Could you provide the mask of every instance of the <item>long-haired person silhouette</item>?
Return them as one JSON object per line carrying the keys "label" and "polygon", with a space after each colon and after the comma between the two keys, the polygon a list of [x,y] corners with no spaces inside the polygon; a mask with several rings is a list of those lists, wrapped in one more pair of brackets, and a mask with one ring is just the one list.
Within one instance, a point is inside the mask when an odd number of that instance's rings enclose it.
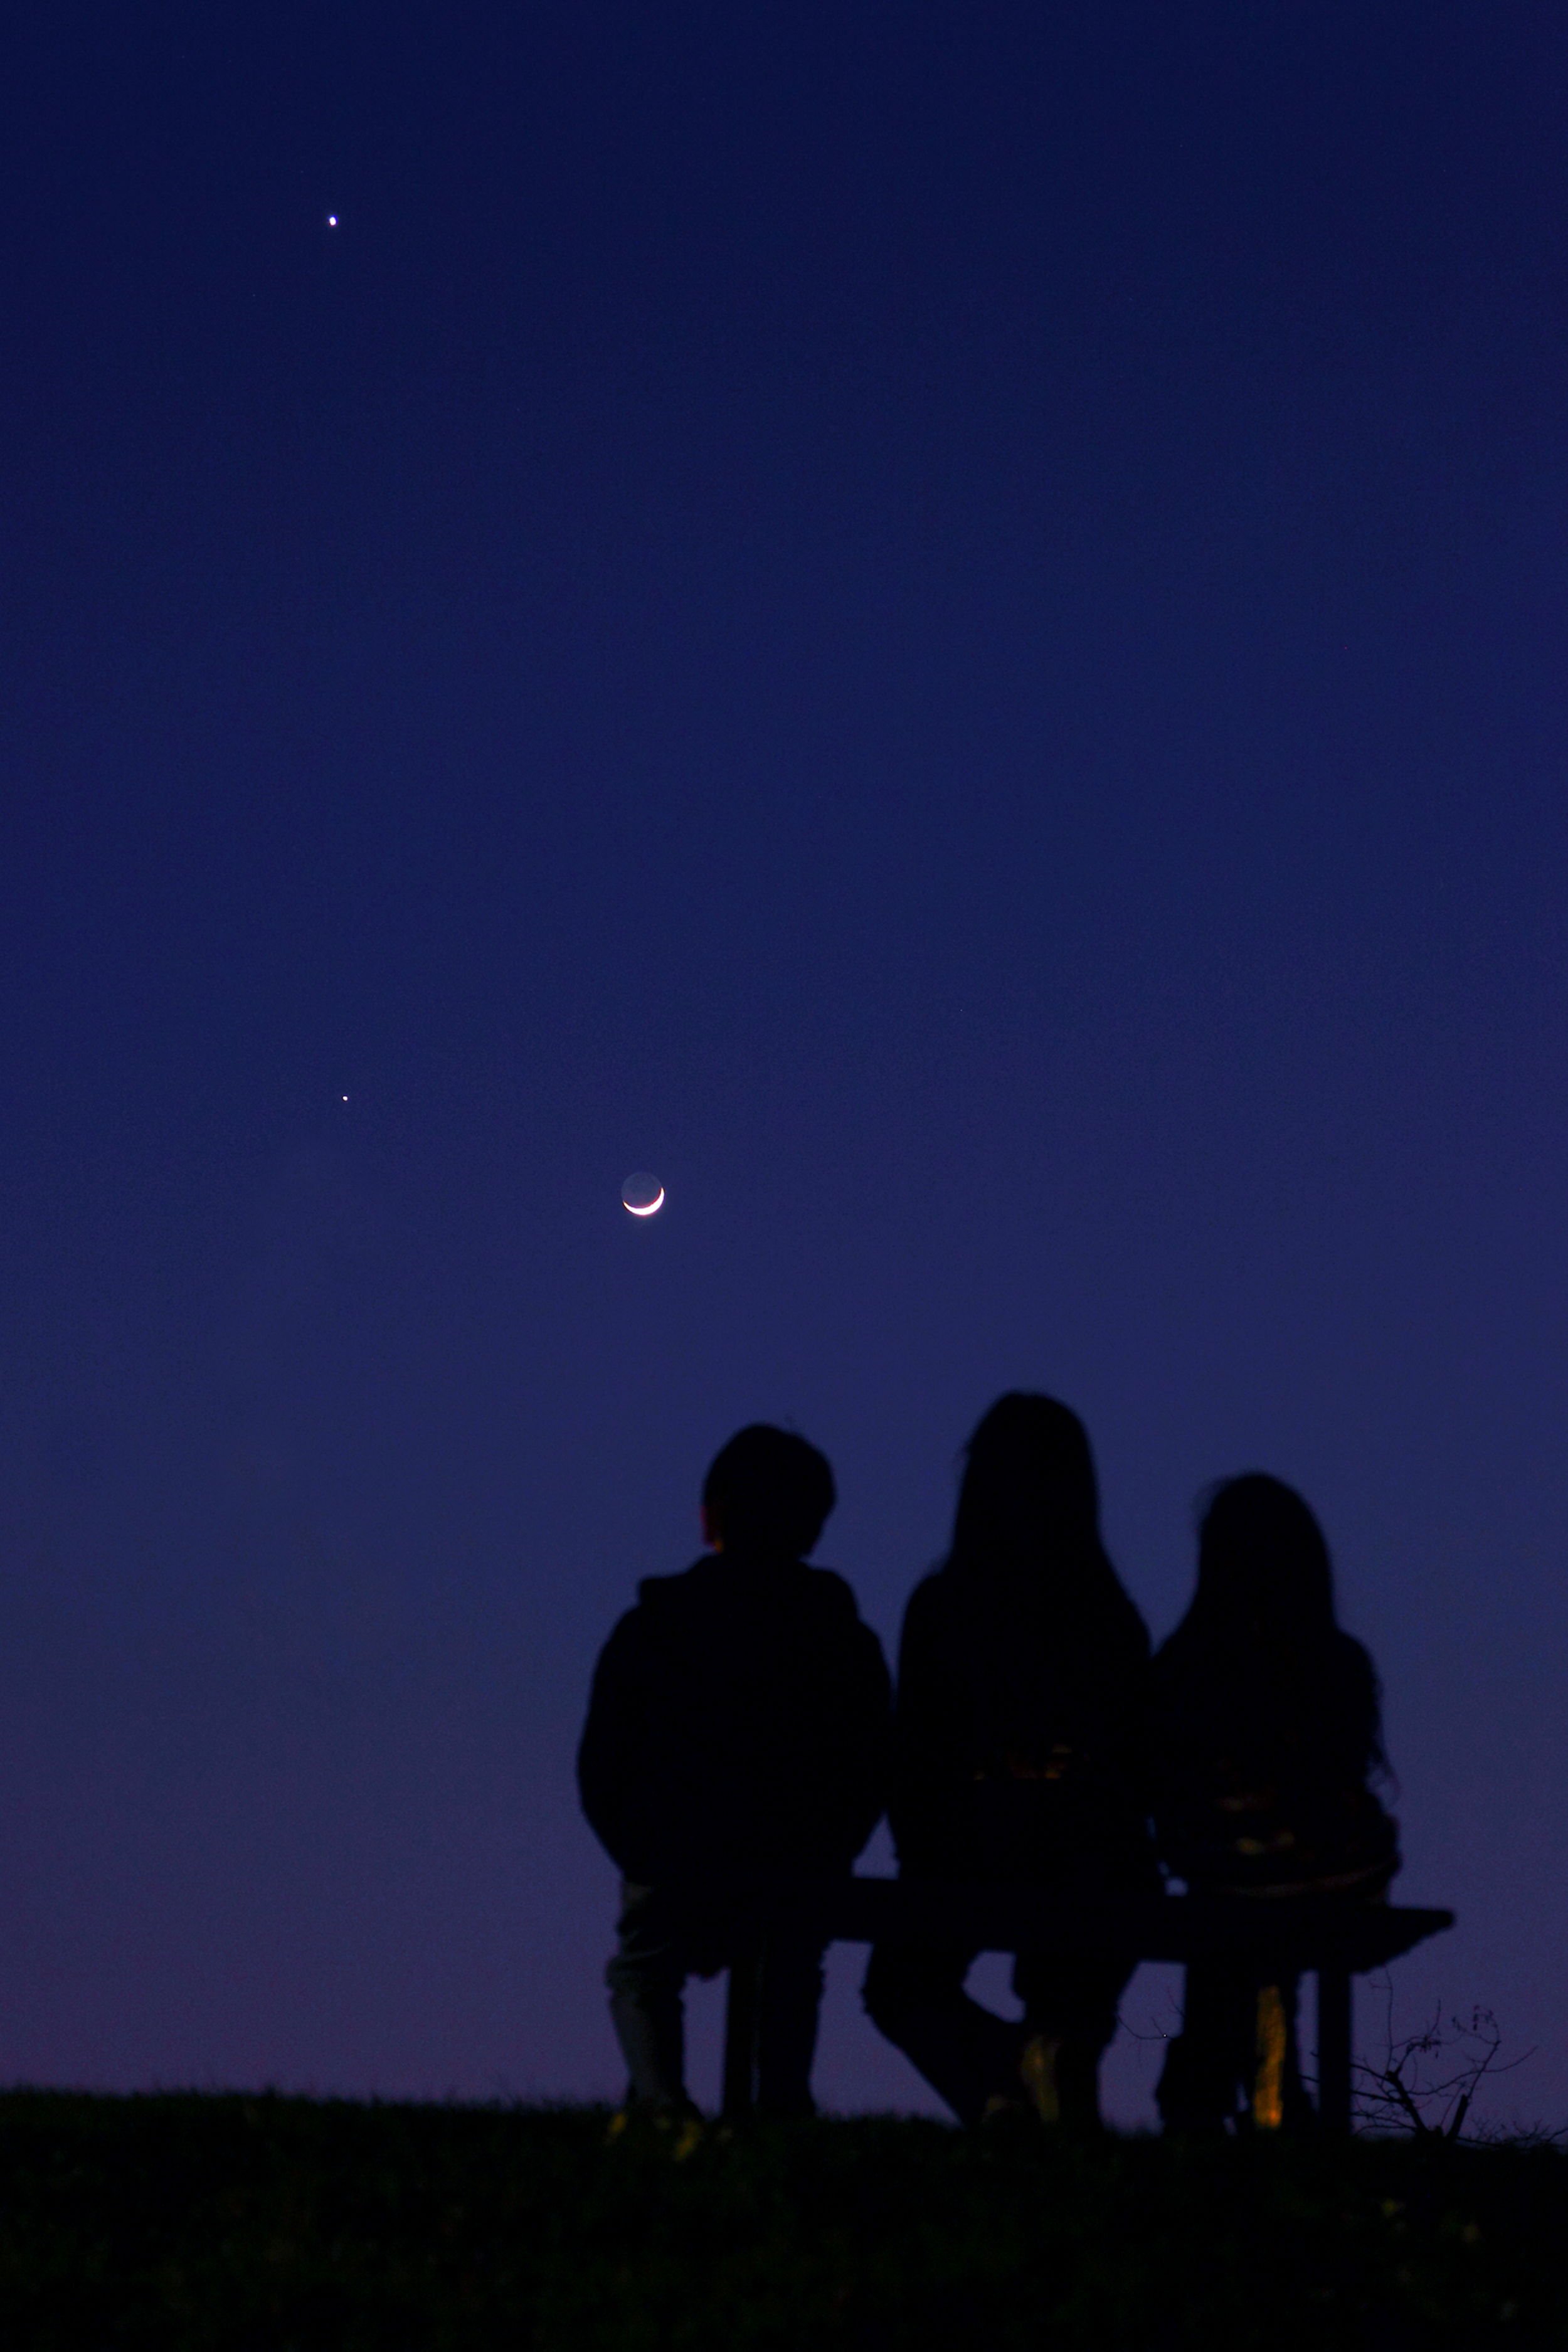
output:
{"label": "long-haired person silhouette", "polygon": [[[1152,1672],[1157,1833],[1163,1858],[1193,1892],[1288,1899],[1293,1893],[1371,1901],[1382,1897],[1399,1865],[1397,1829],[1369,1784],[1385,1770],[1377,1677],[1366,1649],[1337,1625],[1330,1553],[1320,1525],[1300,1495],[1276,1478],[1254,1472],[1215,1489],[1201,1521],[1196,1592],[1185,1617],[1160,1651]],[[1208,1959],[1188,1967],[1182,2034],[1171,2043],[1156,2097],[1169,2128],[1217,2132],[1238,2108],[1264,2128],[1308,2123],[1312,2113],[1301,2079],[1295,2023],[1299,1979],[1266,1983],[1237,1963]]]}
{"label": "long-haired person silhouette", "polygon": [[[1069,1408],[1044,1395],[1011,1391],[990,1409],[969,1441],[950,1553],[910,1595],[901,1636],[890,1816],[902,1876],[960,1882],[1008,1882],[1088,1895],[1153,1892],[1159,1885],[1147,1824],[1142,1759],[1149,1637],[1100,1541],[1097,1480],[1086,1431]],[[868,2013],[966,2124],[1033,2107],[1046,2122],[1098,2120],[1098,2069],[1133,1960],[1115,1953],[1077,1959],[1019,1958],[1013,1979],[1026,2018],[1008,2023],[963,1992],[973,1949],[883,1944],[873,1950],[863,1995]]]}

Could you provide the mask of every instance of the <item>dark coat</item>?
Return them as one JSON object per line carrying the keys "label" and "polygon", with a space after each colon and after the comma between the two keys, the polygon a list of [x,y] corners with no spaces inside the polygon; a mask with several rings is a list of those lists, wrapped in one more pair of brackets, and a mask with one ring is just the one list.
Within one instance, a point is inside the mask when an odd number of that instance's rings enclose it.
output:
{"label": "dark coat", "polygon": [[1144,1783],[1147,1635],[1141,1618],[1107,1564],[1091,1601],[1075,1614],[1020,1603],[1016,1595],[949,1568],[925,1578],[908,1604],[900,1647],[890,1820],[903,1871],[930,1877],[1099,1882],[1110,1889],[1148,1886],[1154,1877]]}
{"label": "dark coat", "polygon": [[1188,1628],[1179,1629],[1162,1648],[1152,1669],[1158,1834],[1163,1857],[1194,1889],[1219,1893],[1312,1892],[1370,1895],[1382,1892],[1399,1867],[1397,1829],[1369,1785],[1382,1760],[1379,1687],[1372,1659],[1361,1643],[1336,1627],[1311,1642],[1272,1643],[1240,1629],[1223,1641]]}
{"label": "dark coat", "polygon": [[725,1554],[703,1558],[681,1575],[644,1580],[637,1603],[616,1625],[598,1661],[577,1767],[583,1807],[591,1825],[626,1878],[648,1885],[681,1880],[741,1881],[766,1871],[831,1872],[847,1868],[869,1836],[885,1805],[889,1689],[877,1636],[859,1620],[850,1586],[831,1570]]}

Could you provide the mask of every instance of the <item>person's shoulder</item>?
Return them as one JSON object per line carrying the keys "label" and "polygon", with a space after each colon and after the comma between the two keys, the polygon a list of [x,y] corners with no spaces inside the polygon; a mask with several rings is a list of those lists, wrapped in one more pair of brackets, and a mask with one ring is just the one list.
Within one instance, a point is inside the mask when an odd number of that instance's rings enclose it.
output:
{"label": "person's shoulder", "polygon": [[1148,1687],[1155,1706],[1179,1704],[1181,1696],[1200,1676],[1199,1651],[1186,1624],[1179,1625],[1154,1648],[1148,1666]]}
{"label": "person's shoulder", "polygon": [[616,1621],[600,1657],[607,1673],[645,1671],[649,1663],[688,1644],[711,1606],[709,1560],[701,1559],[684,1571],[645,1578],[638,1582],[637,1601]]}
{"label": "person's shoulder", "polygon": [[616,1619],[605,1645],[605,1656],[619,1656],[637,1650],[674,1621],[690,1604],[692,1569],[682,1572],[645,1578],[637,1582],[636,1601]]}
{"label": "person's shoulder", "polygon": [[797,1588],[802,1612],[821,1622],[825,1631],[835,1630],[844,1633],[853,1627],[868,1633],[861,1619],[856,1594],[847,1579],[834,1569],[801,1562],[794,1572],[801,1580]]}
{"label": "person's shoulder", "polygon": [[906,1616],[930,1617],[950,1613],[958,1590],[954,1579],[938,1567],[922,1575],[912,1588],[906,1604]]}
{"label": "person's shoulder", "polygon": [[645,1578],[637,1585],[637,1604],[631,1616],[642,1610],[656,1618],[700,1604],[707,1597],[714,1583],[716,1561],[706,1554],[680,1571]]}
{"label": "person's shoulder", "polygon": [[1140,1609],[1119,1578],[1112,1571],[1113,1582],[1106,1615],[1106,1631],[1109,1637],[1122,1653],[1126,1664],[1141,1673],[1146,1672],[1152,1662],[1152,1644],[1147,1624]]}
{"label": "person's shoulder", "polygon": [[931,1646],[941,1647],[949,1639],[961,1637],[968,1612],[968,1597],[952,1577],[937,1569],[923,1575],[911,1590],[905,1606],[901,1632],[901,1645],[906,1654]]}
{"label": "person's shoulder", "polygon": [[1357,1638],[1342,1629],[1335,1627],[1330,1652],[1338,1670],[1347,1683],[1375,1692],[1379,1685],[1379,1676],[1370,1651]]}
{"label": "person's shoulder", "polygon": [[1194,1613],[1190,1610],[1163,1640],[1153,1646],[1152,1664],[1163,1673],[1185,1670],[1210,1647],[1194,1619]]}
{"label": "person's shoulder", "polygon": [[792,1624],[790,1646],[797,1654],[815,1659],[817,1671],[833,1678],[850,1677],[850,1683],[863,1693],[874,1685],[884,1705],[889,1686],[886,1663],[878,1633],[861,1617],[854,1590],[847,1579],[835,1570],[800,1563],[791,1574],[796,1581],[790,1611]]}

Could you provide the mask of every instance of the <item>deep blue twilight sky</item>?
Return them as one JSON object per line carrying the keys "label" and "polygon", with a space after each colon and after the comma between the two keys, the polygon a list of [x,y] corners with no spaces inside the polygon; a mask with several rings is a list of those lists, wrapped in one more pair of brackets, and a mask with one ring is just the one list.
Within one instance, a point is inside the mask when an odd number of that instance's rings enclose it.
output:
{"label": "deep blue twilight sky", "polygon": [[[609,2095],[620,2083],[601,1993],[614,1876],[575,1814],[572,1756],[594,1654],[639,1576],[686,1564],[705,1462],[743,1420],[790,1419],[830,1452],[843,1500],[823,1545],[891,1650],[907,1590],[943,1547],[962,1439],[1002,1387],[1044,1386],[1080,1408],[1099,1450],[1111,1550],[1158,1637],[1184,1606],[1199,1488],[1249,1465],[1300,1484],[1335,1548],[1343,1615],[1380,1661],[1413,1899],[1452,1903],[1460,1929],[1398,1971],[1399,2006],[1491,2004],[1521,2067],[1492,2112],[1568,2119],[1563,1738],[1568,1536],[1564,851],[1568,18],[1547,0],[696,5],[56,0],[0,32],[4,1064],[0,1066],[0,2080]],[[931,2104],[856,2012],[857,1953],[837,1953],[818,2084],[831,2105]],[[1126,2041],[1113,2061],[1113,2111],[1147,2117],[1156,2043]],[[669,1188],[658,1220],[627,1219],[619,1180],[647,1165]],[[1145,2034],[1169,2017],[1169,1979],[1143,1977],[1126,2013]],[[711,2095],[716,1994],[699,1999],[695,2087]]]}

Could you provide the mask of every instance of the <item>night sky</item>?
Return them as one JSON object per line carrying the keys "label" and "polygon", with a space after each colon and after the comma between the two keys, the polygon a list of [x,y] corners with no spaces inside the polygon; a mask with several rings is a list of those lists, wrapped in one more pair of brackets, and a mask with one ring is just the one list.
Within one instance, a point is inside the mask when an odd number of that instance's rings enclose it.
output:
{"label": "night sky", "polygon": [[[5,791],[0,1192],[0,2081],[589,2096],[621,2087],[602,1990],[615,1874],[576,1813],[572,1759],[595,1654],[639,1579],[692,1559],[702,1469],[740,1423],[788,1420],[829,1452],[842,1498],[822,1544],[892,1653],[907,1591],[944,1548],[963,1437],[1002,1388],[1046,1388],[1082,1412],[1098,1450],[1111,1553],[1159,1638],[1191,1589],[1194,1499],[1218,1475],[1264,1467],[1302,1487],[1334,1548],[1343,1619],[1380,1663],[1411,1901],[1452,1904],[1459,1929],[1396,1969],[1398,2017],[1485,2002],[1522,2066],[1490,2112],[1568,2116],[1564,1346],[1568,18],[1546,0],[707,5],[54,4],[0,33],[0,646]],[[858,1951],[835,1954],[817,2088],[836,2106],[934,2105],[858,2012]],[[1158,2042],[1124,2040],[1110,2065],[1112,2112],[1148,2118]],[[1124,2008],[1141,2034],[1171,2024],[1172,1974],[1144,1973]],[[698,1997],[694,2089],[713,2097],[718,1993]],[[628,1170],[659,1173],[668,1204],[639,1223],[618,1201]]]}

